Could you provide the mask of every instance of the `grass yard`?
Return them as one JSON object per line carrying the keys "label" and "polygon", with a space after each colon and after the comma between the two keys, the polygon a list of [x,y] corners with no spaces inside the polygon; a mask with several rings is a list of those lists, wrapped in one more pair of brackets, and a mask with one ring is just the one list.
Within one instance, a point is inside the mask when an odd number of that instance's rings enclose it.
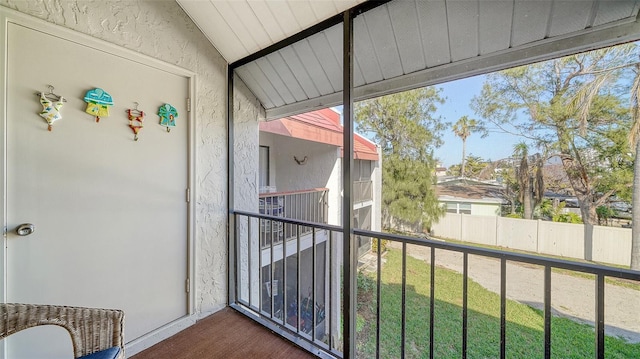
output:
{"label": "grass yard", "polygon": [[[436,267],[435,283],[434,357],[439,359],[448,358],[462,358],[462,275],[456,272]],[[429,358],[430,265],[407,255],[406,322],[405,357],[410,358]],[[467,353],[469,358],[498,358],[500,347],[500,297],[469,279],[468,286],[468,328]],[[400,358],[401,334],[402,259],[400,251],[392,249],[388,251],[382,271],[381,301],[380,358]],[[544,327],[542,311],[514,301],[507,301],[506,314],[506,358],[544,358]],[[593,327],[564,318],[554,317],[552,321],[552,358],[593,358],[595,354],[595,335]],[[376,285],[374,275],[358,274],[358,289],[357,350],[359,358],[375,358],[376,338]],[[605,348],[607,358],[640,358],[640,344],[629,344],[622,340],[612,337],[606,337]]]}

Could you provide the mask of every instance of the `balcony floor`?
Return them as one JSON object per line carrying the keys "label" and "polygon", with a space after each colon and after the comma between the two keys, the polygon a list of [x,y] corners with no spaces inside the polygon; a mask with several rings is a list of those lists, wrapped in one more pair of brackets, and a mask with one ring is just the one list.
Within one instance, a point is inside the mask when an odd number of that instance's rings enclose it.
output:
{"label": "balcony floor", "polygon": [[230,308],[225,308],[177,334],[135,355],[130,359],[190,359],[213,358],[237,359],[254,358],[273,358],[302,359],[315,358],[315,356],[305,351],[241,314]]}

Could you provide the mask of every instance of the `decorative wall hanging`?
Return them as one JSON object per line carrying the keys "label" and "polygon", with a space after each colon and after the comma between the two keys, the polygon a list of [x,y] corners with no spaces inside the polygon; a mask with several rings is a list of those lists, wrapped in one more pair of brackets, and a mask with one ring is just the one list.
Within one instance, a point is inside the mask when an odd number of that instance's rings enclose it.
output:
{"label": "decorative wall hanging", "polygon": [[84,101],[87,102],[87,107],[85,111],[87,113],[96,116],[96,122],[99,122],[100,117],[109,117],[109,106],[112,106],[114,104],[111,96],[101,88],[96,88],[88,91],[85,96]]}
{"label": "decorative wall hanging", "polygon": [[160,118],[160,124],[166,127],[168,133],[170,132],[170,128],[176,126],[176,118],[178,117],[178,113],[176,109],[172,105],[168,104],[165,104],[159,107],[158,114]]}
{"label": "decorative wall hanging", "polygon": [[298,159],[295,155],[294,157],[294,161],[299,165],[305,165],[307,161],[308,157],[309,156],[304,156],[304,158],[300,159]]}
{"label": "decorative wall hanging", "polygon": [[143,122],[145,114],[144,111],[138,110],[138,103],[134,102],[136,108],[126,110],[128,114],[129,123],[129,127],[130,127],[134,134],[134,141],[138,141],[138,134],[143,127]]}
{"label": "decorative wall hanging", "polygon": [[57,95],[53,92],[54,88],[52,85],[48,85],[49,92],[45,94],[46,93],[41,92],[36,94],[40,97],[40,102],[43,106],[43,110],[38,114],[42,117],[47,121],[48,125],[48,131],[52,131],[52,126],[54,122],[62,118],[60,111],[63,105],[66,100],[61,96]]}

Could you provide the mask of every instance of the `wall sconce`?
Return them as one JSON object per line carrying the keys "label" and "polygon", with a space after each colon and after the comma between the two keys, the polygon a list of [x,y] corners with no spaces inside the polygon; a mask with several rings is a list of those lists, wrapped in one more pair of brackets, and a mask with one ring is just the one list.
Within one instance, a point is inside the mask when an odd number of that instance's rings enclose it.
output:
{"label": "wall sconce", "polygon": [[295,162],[299,165],[305,165],[308,158],[307,156],[304,156],[304,158],[300,160],[301,159],[298,159],[295,155],[294,158]]}

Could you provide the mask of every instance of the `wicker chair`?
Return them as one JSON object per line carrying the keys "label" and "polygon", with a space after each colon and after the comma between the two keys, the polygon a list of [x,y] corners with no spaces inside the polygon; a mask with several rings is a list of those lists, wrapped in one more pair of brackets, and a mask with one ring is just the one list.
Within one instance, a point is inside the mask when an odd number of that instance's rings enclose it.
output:
{"label": "wicker chair", "polygon": [[124,311],[115,310],[62,306],[23,304],[11,304],[0,303],[0,339],[25,329],[41,325],[58,325],[67,330],[70,334],[74,352],[74,358],[80,358],[91,355],[90,358],[99,357],[99,353],[114,347],[120,348],[117,359],[124,359],[124,341],[123,337],[124,317]]}

